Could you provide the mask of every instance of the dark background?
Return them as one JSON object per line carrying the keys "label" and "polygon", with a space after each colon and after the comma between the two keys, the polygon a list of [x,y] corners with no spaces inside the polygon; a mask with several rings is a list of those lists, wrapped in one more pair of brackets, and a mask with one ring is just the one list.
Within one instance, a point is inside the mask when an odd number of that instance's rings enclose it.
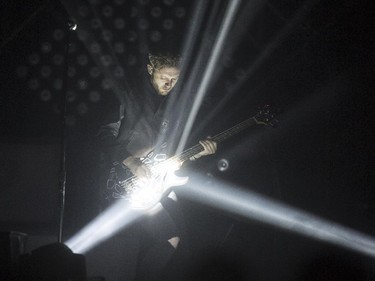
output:
{"label": "dark background", "polygon": [[[192,141],[221,131],[255,114],[259,106],[270,103],[280,109],[279,125],[276,129],[261,127],[253,128],[221,144],[216,155],[202,159],[189,168],[206,175],[238,185],[370,235],[374,235],[375,207],[374,177],[373,84],[374,70],[373,21],[374,11],[369,1],[249,1],[243,1],[228,36],[223,45],[223,51],[208,89],[192,135]],[[7,1],[1,4],[1,85],[0,108],[1,118],[0,231],[16,230],[33,235],[57,236],[59,212],[59,180],[62,140],[66,141],[67,173],[64,235],[66,240],[99,213],[99,188],[95,177],[98,155],[94,140],[96,130],[108,110],[135,80],[144,65],[148,50],[164,47],[182,48],[190,43],[184,40],[197,19],[193,17],[203,11],[201,25],[192,46],[191,64],[198,61],[203,69],[211,52],[227,3],[223,1],[199,1],[201,11],[194,10],[194,2],[178,1],[94,1],[67,3],[40,1]],[[228,280],[241,280],[244,274],[250,280],[374,280],[372,258],[280,230],[275,227],[225,213],[219,210],[182,198],[181,203],[184,209],[192,243],[190,251],[196,253],[198,264],[206,270],[198,271],[209,280],[233,274]],[[68,59],[64,52],[67,38],[66,23],[69,15],[78,22],[78,30],[70,36],[71,47]],[[66,127],[61,122],[61,98],[64,92],[63,82],[67,81]],[[230,161],[229,169],[221,173],[216,166],[222,157]],[[64,69],[65,61],[69,64],[68,77],[65,81]],[[130,229],[127,235],[134,235],[135,230]],[[94,274],[102,274],[96,266]]]}

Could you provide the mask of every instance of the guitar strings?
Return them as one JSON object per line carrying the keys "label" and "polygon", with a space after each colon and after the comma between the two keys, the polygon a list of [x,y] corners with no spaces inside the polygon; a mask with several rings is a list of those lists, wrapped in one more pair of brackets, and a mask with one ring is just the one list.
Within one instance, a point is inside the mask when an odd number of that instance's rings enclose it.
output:
{"label": "guitar strings", "polygon": [[[197,144],[192,147],[186,150],[179,155],[173,156],[164,161],[163,162],[150,167],[153,170],[157,170],[158,166],[164,165],[174,161],[179,160],[183,162],[187,160],[191,157],[200,152],[204,150],[203,146],[201,144]],[[213,140],[219,143],[224,140],[228,137],[242,130],[255,121],[255,117],[250,117],[252,118],[247,119],[236,125],[212,137],[212,141]],[[121,182],[122,189],[123,188],[132,190],[139,182],[138,177],[134,175],[126,180]],[[129,188],[125,188],[125,186],[128,187]]]}

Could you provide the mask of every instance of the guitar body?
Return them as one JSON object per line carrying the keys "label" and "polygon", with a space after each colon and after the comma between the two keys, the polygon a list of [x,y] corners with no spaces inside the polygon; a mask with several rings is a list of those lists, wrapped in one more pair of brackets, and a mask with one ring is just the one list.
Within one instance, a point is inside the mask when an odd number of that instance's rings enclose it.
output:
{"label": "guitar body", "polygon": [[155,203],[159,201],[164,194],[168,192],[171,187],[183,185],[188,181],[187,177],[177,177],[174,172],[180,167],[180,164],[172,165],[172,163],[177,163],[170,159],[166,159],[157,155],[151,161],[152,152],[146,157],[139,160],[145,165],[147,165],[151,171],[152,175],[150,179],[145,180],[141,180],[135,176],[133,174],[128,167],[121,163],[114,163],[114,164],[109,171],[108,178],[106,183],[105,198],[107,202],[112,202],[119,199],[126,200],[134,207],[142,208]]}
{"label": "guitar body", "polygon": [[132,172],[126,166],[121,163],[116,162],[109,171],[108,176],[107,183],[106,181],[105,199],[111,201],[115,199],[127,199],[130,191],[129,187],[122,183],[133,176]]}

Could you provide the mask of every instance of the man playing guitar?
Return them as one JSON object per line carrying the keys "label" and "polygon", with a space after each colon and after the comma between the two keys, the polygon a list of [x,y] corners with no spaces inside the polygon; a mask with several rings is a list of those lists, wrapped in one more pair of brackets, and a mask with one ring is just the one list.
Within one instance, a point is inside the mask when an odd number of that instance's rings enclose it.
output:
{"label": "man playing guitar", "polygon": [[[144,159],[151,161],[149,155],[160,156],[168,145],[168,140],[166,136],[170,135],[178,122],[167,114],[167,107],[168,97],[176,93],[172,91],[178,81],[180,74],[181,61],[180,57],[167,54],[150,54],[147,66],[147,79],[138,83],[125,97],[125,102],[121,105],[118,119],[102,126],[98,135],[108,161],[118,167],[126,168],[128,177],[135,178],[139,182],[152,180],[153,174],[150,167]],[[166,194],[155,207],[157,213],[152,218],[144,220],[143,226],[150,235],[153,244],[144,255],[138,266],[136,280],[156,280],[165,266],[171,259],[180,242],[181,236],[181,216],[176,197],[173,191]],[[199,142],[204,149],[193,155],[190,160],[215,153],[217,146],[215,141],[207,139]],[[107,183],[107,190],[111,198],[125,198],[121,190],[116,190],[117,183],[110,179]],[[111,168],[112,176],[118,177],[116,168]]]}

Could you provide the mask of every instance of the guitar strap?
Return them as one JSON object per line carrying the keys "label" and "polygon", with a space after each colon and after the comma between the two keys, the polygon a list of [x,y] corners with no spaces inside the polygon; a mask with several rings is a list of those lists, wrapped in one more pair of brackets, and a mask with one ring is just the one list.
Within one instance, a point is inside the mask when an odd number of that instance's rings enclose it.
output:
{"label": "guitar strap", "polygon": [[169,127],[169,121],[168,119],[164,119],[160,126],[160,128],[156,145],[155,145],[154,149],[145,156],[140,159],[144,164],[149,165],[151,166],[156,165],[166,160],[167,158],[167,134]]}

